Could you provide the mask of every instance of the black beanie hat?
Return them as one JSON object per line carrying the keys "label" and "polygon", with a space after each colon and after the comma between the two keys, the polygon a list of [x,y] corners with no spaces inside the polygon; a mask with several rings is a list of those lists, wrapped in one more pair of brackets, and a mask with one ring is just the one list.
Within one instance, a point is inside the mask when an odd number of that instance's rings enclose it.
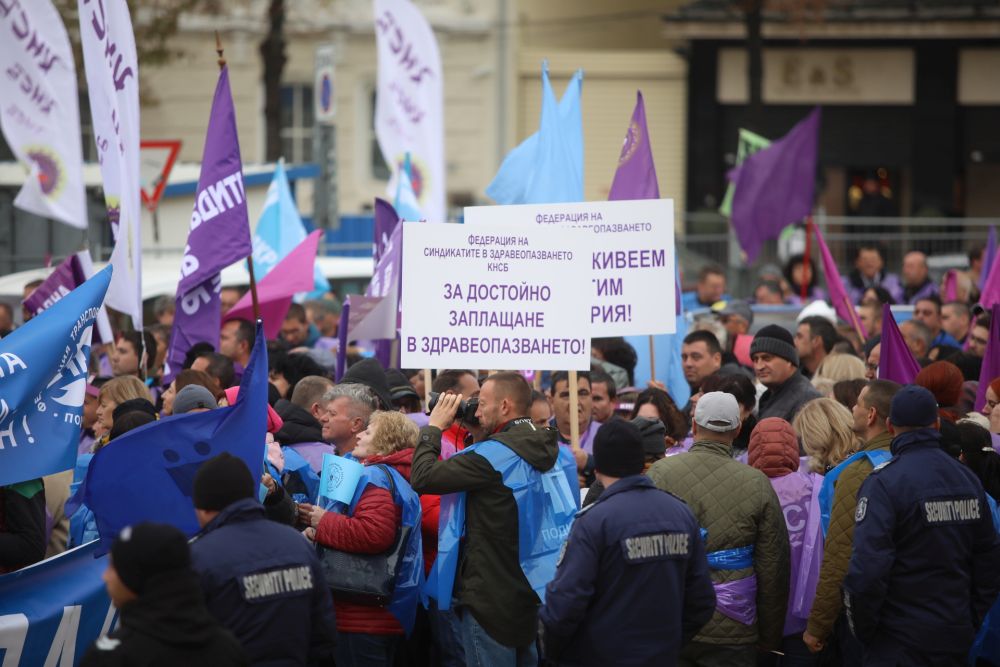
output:
{"label": "black beanie hat", "polygon": [[593,449],[596,471],[617,479],[643,473],[645,460],[642,436],[638,427],[633,423],[622,420],[613,420],[602,425],[595,436]]}
{"label": "black beanie hat", "polygon": [[370,388],[382,404],[381,410],[393,410],[392,396],[386,378],[385,371],[380,363],[373,357],[360,360],[348,368],[341,379],[339,384],[348,384],[353,383],[365,385]]}
{"label": "black beanie hat", "polygon": [[657,456],[661,457],[665,454],[666,448],[666,440],[665,442],[666,428],[662,421],[658,419],[651,419],[643,417],[637,417],[630,421],[638,428],[642,440],[644,455]]}
{"label": "black beanie hat", "polygon": [[114,568],[122,582],[132,591],[138,595],[142,595],[150,579],[157,575],[190,568],[190,555],[187,537],[175,527],[163,524],[146,522],[124,528],[114,542],[111,549],[111,560]]}
{"label": "black beanie hat", "polygon": [[112,414],[112,419],[116,420],[121,416],[130,412],[143,412],[148,414],[155,419],[157,415],[155,407],[148,399],[141,398],[127,400],[116,406]]}
{"label": "black beanie hat", "polygon": [[220,511],[238,500],[256,497],[257,484],[243,460],[228,453],[224,452],[206,461],[199,467],[194,479],[192,495],[195,508],[210,511]]}
{"label": "black beanie hat", "polygon": [[755,353],[768,353],[785,359],[796,366],[800,365],[798,353],[794,345],[794,339],[788,330],[778,325],[771,324],[764,327],[756,334],[751,344],[750,351],[751,358]]}

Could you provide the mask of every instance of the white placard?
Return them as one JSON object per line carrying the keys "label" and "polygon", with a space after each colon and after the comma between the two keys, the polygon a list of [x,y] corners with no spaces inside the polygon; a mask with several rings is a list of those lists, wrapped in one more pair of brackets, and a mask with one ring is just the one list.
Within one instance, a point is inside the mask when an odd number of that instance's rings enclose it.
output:
{"label": "white placard", "polygon": [[[573,247],[586,272],[585,278],[573,295],[574,302],[585,311],[587,334],[591,337],[670,334],[676,331],[675,267],[673,201],[669,199],[652,199],[554,204],[468,207],[464,210],[466,226],[488,226],[492,229],[519,230],[545,228],[562,229],[563,247]],[[584,255],[588,246],[593,249]]]}
{"label": "white placard", "polygon": [[567,244],[565,231],[549,229],[474,229],[461,225],[406,222],[403,228],[402,366],[412,368],[454,368],[584,370],[590,367],[590,347],[585,311],[579,307],[581,285],[588,279],[589,237],[581,235],[579,244]]}

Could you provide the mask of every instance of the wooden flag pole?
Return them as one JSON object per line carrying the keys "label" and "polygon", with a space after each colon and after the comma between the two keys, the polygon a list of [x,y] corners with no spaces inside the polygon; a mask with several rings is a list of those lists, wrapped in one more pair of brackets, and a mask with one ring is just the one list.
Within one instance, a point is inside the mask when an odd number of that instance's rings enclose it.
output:
{"label": "wooden flag pole", "polygon": [[425,409],[429,408],[431,390],[433,381],[431,369],[425,368],[423,371],[425,395],[424,396],[424,401]]}
{"label": "wooden flag pole", "polygon": [[810,235],[812,224],[812,219],[811,215],[806,218],[805,235],[805,247],[803,259],[803,266],[802,283],[800,287],[800,295],[803,306],[807,301],[809,293],[809,286],[810,280],[806,279],[811,270],[811,261],[810,257],[811,251]]}
{"label": "wooden flag pole", "polygon": [[847,295],[843,295],[844,304],[851,316],[851,324],[861,339],[862,343],[866,343],[866,337],[863,331],[857,314],[853,306],[849,301]]}
{"label": "wooden flag pole", "polygon": [[[252,253],[247,258],[249,278],[254,320],[259,321],[261,316],[256,283],[253,259],[252,260]],[[220,71],[226,66],[226,60],[223,55],[224,51],[221,43],[221,39],[218,30],[215,31],[216,47],[216,51],[218,55],[217,63]]]}
{"label": "wooden flag pole", "polygon": [[570,444],[573,452],[579,451],[580,447],[580,437],[578,411],[579,413],[578,380],[578,374],[576,370],[569,370],[568,375],[569,407],[570,433]]}
{"label": "wooden flag pole", "polygon": [[655,349],[654,338],[651,334],[648,338],[649,353],[650,365],[650,377],[652,382],[656,382],[656,374]]}

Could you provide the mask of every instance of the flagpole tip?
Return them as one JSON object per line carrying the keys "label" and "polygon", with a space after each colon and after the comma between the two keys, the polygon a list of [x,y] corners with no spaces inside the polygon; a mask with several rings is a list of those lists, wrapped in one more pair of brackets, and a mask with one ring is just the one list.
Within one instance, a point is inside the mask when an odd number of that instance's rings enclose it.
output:
{"label": "flagpole tip", "polygon": [[215,32],[216,50],[218,57],[217,63],[220,70],[226,66],[226,60],[223,55],[225,49],[223,49],[219,32],[216,30]]}

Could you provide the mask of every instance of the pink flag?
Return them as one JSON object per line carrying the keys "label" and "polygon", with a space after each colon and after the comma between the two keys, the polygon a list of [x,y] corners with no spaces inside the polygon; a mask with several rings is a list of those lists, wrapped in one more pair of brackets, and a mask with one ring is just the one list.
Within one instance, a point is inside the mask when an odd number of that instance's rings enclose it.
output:
{"label": "pink flag", "polygon": [[956,270],[952,269],[946,272],[941,297],[945,303],[957,300],[958,288],[958,274]]}
{"label": "pink flag", "polygon": [[920,365],[914,357],[898,327],[891,311],[889,304],[884,304],[883,309],[883,320],[878,377],[882,379],[887,379],[902,384],[912,384],[920,370]]}
{"label": "pink flag", "polygon": [[[310,234],[280,261],[271,270],[257,285],[258,297],[265,335],[269,339],[276,338],[295,294],[312,290],[314,283],[314,266],[321,230],[316,230]],[[253,321],[252,296],[248,291],[224,317],[224,321],[240,318]]]}
{"label": "pink flag", "polygon": [[833,307],[838,316],[859,332],[863,339],[867,339],[867,333],[856,312],[845,290],[836,264],[822,235],[818,226],[812,225],[817,243],[820,250],[824,273],[827,285],[827,291]]}

